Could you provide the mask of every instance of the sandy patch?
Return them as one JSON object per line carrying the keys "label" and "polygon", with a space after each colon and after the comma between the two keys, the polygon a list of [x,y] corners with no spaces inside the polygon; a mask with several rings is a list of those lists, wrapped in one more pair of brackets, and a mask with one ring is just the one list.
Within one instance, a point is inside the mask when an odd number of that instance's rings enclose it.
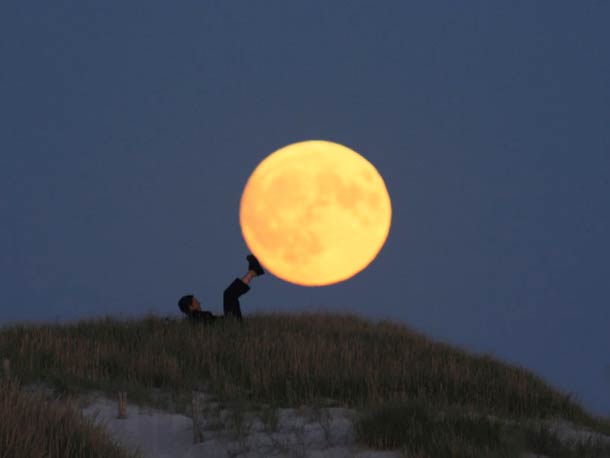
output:
{"label": "sandy patch", "polygon": [[[357,414],[355,410],[337,407],[325,408],[314,408],[303,406],[299,409],[287,408],[248,411],[240,410],[239,405],[229,408],[223,408],[202,392],[195,392],[194,417],[169,413],[158,409],[138,406],[127,402],[127,419],[117,419],[118,407],[117,400],[111,400],[98,393],[83,396],[83,414],[92,417],[97,416],[97,422],[103,423],[118,443],[131,449],[140,449],[144,458],[375,458],[405,458],[399,450],[385,451],[375,451],[357,444],[353,424]],[[548,426],[558,434],[561,439],[583,441],[600,439],[610,444],[610,437],[591,432],[563,420],[547,420]],[[523,458],[544,457],[528,452]],[[195,431],[202,442],[194,444]]]}
{"label": "sandy patch", "polygon": [[102,397],[98,397],[88,406],[81,409],[86,416],[96,417],[96,423],[103,423],[116,442],[130,449],[139,449],[145,458],[178,458],[184,455],[191,447],[193,443],[193,427],[192,419],[184,415],[172,414],[156,409],[139,407],[128,402],[126,407],[127,419],[117,419],[118,405],[116,400],[112,400]]}

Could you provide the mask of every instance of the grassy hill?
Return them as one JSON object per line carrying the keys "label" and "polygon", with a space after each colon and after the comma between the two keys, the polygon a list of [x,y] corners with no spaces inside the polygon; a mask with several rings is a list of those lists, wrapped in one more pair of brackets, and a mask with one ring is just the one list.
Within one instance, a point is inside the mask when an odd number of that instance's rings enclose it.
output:
{"label": "grassy hill", "polygon": [[[188,414],[192,390],[204,387],[219,399],[285,406],[314,405],[340,405],[358,409],[361,415],[356,427],[359,442],[377,449],[404,447],[406,456],[516,456],[525,449],[551,456],[610,456],[610,447],[601,444],[565,445],[536,422],[557,417],[610,435],[610,420],[592,416],[568,395],[557,390],[532,373],[487,356],[476,355],[430,339],[407,328],[387,321],[375,324],[353,315],[319,314],[259,314],[248,316],[243,324],[230,321],[209,326],[153,316],[142,319],[118,321],[109,317],[62,325],[14,325],[0,330],[0,358],[10,358],[15,378],[23,385],[36,381],[47,382],[67,397],[98,389],[114,397],[119,390],[128,392],[130,400]],[[26,442],[29,433],[27,417],[39,432],[51,418],[17,406],[17,399],[24,405],[25,394],[13,383],[9,389],[5,381],[0,394],[0,408],[22,430],[18,435],[10,422],[0,422],[0,444]],[[65,425],[66,437],[70,435],[69,429],[79,428],[74,420]],[[118,449],[100,456],[129,456]],[[85,425],[95,438],[104,434]],[[497,422],[494,417],[513,421],[509,423]],[[53,456],[85,456],[62,453]]]}

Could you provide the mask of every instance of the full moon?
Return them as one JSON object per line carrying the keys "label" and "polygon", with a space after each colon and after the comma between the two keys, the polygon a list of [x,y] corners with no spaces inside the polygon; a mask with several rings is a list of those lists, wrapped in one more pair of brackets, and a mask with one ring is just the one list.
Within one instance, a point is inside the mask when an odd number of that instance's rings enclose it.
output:
{"label": "full moon", "polygon": [[267,156],[255,169],[247,181],[240,202],[240,225],[244,239],[249,249],[272,274],[288,282],[305,286],[320,286],[333,284],[349,279],[367,267],[382,249],[390,230],[392,209],[389,195],[383,179],[374,166],[360,154],[340,144],[317,140],[290,144]]}

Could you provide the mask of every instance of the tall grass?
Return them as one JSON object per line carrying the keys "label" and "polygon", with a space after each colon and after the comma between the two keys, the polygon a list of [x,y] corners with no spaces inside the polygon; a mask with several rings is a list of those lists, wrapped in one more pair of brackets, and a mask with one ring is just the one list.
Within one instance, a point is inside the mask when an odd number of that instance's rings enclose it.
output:
{"label": "tall grass", "polygon": [[184,395],[202,384],[220,399],[242,399],[285,405],[313,404],[329,397],[348,407],[367,407],[390,401],[422,400],[435,408],[458,408],[462,411],[514,418],[541,418],[560,417],[605,431],[610,431],[608,423],[591,415],[567,395],[558,391],[530,372],[486,356],[476,355],[429,339],[404,326],[386,322],[375,324],[353,315],[324,313],[287,315],[270,313],[248,316],[243,324],[228,320],[207,326],[182,320],[164,320],[152,315],[139,320],[120,321],[109,317],[63,325],[14,325],[0,331],[0,357],[11,358],[16,373],[24,380],[46,380],[68,392],[96,388],[111,391],[121,388],[145,397],[146,389],[154,387]]}
{"label": "tall grass", "polygon": [[29,393],[23,390],[17,382],[9,379],[0,378],[0,458],[80,458],[85,457],[98,458],[139,458],[139,453],[129,452],[116,445],[105,429],[90,418],[85,418],[75,404],[69,400],[63,399],[48,400],[40,393]]}
{"label": "tall grass", "polygon": [[462,411],[452,408],[441,410],[423,400],[410,401],[393,401],[369,408],[358,419],[355,424],[357,436],[362,443],[378,449],[402,449],[406,456],[416,456],[420,458],[450,457],[457,456],[463,458],[496,457],[500,458],[521,457],[523,452],[534,452],[538,455],[556,458],[610,458],[610,445],[599,440],[590,440],[586,442],[563,441],[546,426],[530,421],[521,423],[509,424],[485,416],[467,415]]}

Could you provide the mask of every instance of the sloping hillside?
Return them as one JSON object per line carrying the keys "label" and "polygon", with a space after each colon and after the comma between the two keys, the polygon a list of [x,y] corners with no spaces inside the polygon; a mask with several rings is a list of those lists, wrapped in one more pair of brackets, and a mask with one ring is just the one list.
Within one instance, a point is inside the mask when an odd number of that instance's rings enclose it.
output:
{"label": "sloping hillside", "polygon": [[[435,456],[453,450],[461,457],[482,452],[536,449],[543,454],[545,445],[566,456],[610,456],[600,443],[592,455],[553,443],[553,433],[529,425],[547,419],[560,418],[599,432],[610,433],[610,421],[592,416],[573,400],[530,372],[486,356],[475,355],[432,340],[401,325],[387,322],[374,324],[355,315],[319,314],[260,314],[249,316],[243,324],[230,322],[207,326],[151,316],[138,320],[120,321],[109,317],[66,325],[15,325],[0,330],[0,357],[10,359],[14,377],[25,383],[44,381],[66,394],[77,394],[96,389],[113,396],[119,390],[128,392],[131,400],[188,414],[193,389],[205,389],[221,402],[240,400],[282,407],[309,405],[337,405],[358,410],[362,415],[356,427],[359,442],[378,449],[402,447],[406,450]],[[511,422],[513,428],[503,427],[489,418],[497,418]]]}

